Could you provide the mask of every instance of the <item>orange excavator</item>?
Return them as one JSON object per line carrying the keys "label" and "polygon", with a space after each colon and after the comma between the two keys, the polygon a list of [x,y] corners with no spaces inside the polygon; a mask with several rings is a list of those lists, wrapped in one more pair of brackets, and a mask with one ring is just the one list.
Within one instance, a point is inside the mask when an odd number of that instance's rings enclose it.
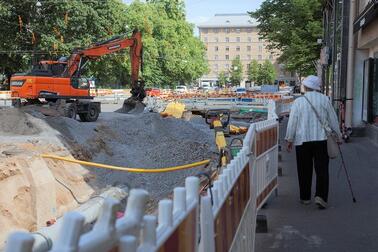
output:
{"label": "orange excavator", "polygon": [[58,104],[63,104],[65,116],[75,118],[77,114],[82,121],[96,121],[101,111],[101,103],[92,101],[94,97],[90,95],[90,89],[89,80],[80,76],[85,67],[90,60],[95,60],[104,55],[111,54],[126,48],[130,46],[131,72],[131,97],[124,101],[122,111],[127,112],[134,108],[137,104],[141,102],[145,96],[144,85],[143,81],[139,81],[139,70],[142,64],[142,37],[140,32],[134,31],[130,38],[115,37],[105,41],[97,43],[89,48],[85,49],[74,50],[68,59],[63,57],[56,61],[41,61],[33,67],[31,71],[26,73],[17,73],[12,76],[10,82],[11,95],[15,106],[21,106],[21,99],[27,100],[27,104],[33,104],[40,103],[42,97],[47,102]]}

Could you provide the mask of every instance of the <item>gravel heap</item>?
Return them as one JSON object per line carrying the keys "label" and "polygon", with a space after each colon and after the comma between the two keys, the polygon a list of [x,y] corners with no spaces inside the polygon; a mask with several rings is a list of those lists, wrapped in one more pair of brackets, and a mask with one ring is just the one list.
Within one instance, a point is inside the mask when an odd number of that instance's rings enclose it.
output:
{"label": "gravel heap", "polygon": [[[120,166],[143,168],[159,168],[186,164],[210,158],[216,158],[217,154],[213,130],[210,130],[203,120],[196,120],[192,122],[171,118],[163,118],[157,113],[144,113],[135,115],[115,113],[102,113],[98,121],[93,123],[84,123],[64,117],[47,117],[46,121],[54,128],[59,131],[75,156],[80,159]],[[153,199],[157,200],[168,195],[175,186],[182,185],[185,177],[198,173],[203,167],[188,170],[154,174],[121,172],[94,168],[90,168],[97,178],[92,185],[100,189],[107,186],[117,184],[125,184],[132,188],[134,187],[143,188],[149,191]]]}
{"label": "gravel heap", "polygon": [[41,130],[29,120],[28,115],[14,108],[0,108],[0,135],[4,136],[17,135],[31,135],[38,134]]}

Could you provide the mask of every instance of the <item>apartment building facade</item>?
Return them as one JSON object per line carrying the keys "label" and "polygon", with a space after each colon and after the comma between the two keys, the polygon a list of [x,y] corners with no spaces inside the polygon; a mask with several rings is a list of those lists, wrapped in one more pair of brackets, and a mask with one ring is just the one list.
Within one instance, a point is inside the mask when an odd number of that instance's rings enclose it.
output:
{"label": "apartment building facade", "polygon": [[243,78],[241,86],[249,85],[247,72],[248,66],[253,59],[257,60],[261,63],[266,60],[271,61],[276,66],[277,79],[284,80],[288,82],[295,80],[295,76],[288,76],[283,70],[283,66],[277,64],[278,53],[267,50],[267,42],[259,38],[257,26],[257,22],[250,17],[247,13],[243,14],[217,14],[208,21],[198,25],[200,38],[206,46],[207,50],[207,58],[211,72],[201,78],[201,82],[207,82],[215,85],[221,72],[229,73],[232,64],[232,60],[239,56],[243,65]]}
{"label": "apartment building facade", "polygon": [[325,29],[322,58],[326,59],[323,63],[323,75],[326,85],[329,84],[331,96],[336,108],[343,102],[346,108],[345,117],[345,123],[347,127],[360,128],[365,128],[373,141],[378,142],[378,0],[358,0],[354,1],[344,0],[326,0],[324,6],[324,19]]}

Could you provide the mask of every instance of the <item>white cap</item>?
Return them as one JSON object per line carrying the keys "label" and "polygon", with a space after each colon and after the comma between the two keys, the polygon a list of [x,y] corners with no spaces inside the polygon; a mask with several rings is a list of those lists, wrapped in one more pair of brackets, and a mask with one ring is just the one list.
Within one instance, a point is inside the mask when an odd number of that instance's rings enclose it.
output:
{"label": "white cap", "polygon": [[321,89],[321,81],[319,77],[312,75],[310,75],[303,80],[303,85],[311,89],[320,91]]}

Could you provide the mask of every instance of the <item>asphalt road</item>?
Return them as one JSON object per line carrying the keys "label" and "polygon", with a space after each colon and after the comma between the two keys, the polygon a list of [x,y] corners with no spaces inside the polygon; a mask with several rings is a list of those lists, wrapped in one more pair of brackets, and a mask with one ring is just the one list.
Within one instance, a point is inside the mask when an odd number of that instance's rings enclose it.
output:
{"label": "asphalt road", "polygon": [[[279,188],[278,197],[273,196],[269,201],[267,207],[258,213],[266,215],[268,220],[268,233],[256,235],[256,251],[281,251],[305,251],[362,252],[378,251],[378,147],[366,138],[352,138],[351,142],[343,145],[342,148],[357,201],[357,203],[352,202],[344,170],[340,170],[341,159],[331,160],[330,169],[330,181],[329,208],[325,210],[320,210],[313,204],[306,206],[299,204],[299,192],[294,153],[287,153],[283,148],[282,155],[283,159],[281,165],[283,169],[283,177],[279,177]],[[313,182],[313,193],[314,191],[314,180]]]}

